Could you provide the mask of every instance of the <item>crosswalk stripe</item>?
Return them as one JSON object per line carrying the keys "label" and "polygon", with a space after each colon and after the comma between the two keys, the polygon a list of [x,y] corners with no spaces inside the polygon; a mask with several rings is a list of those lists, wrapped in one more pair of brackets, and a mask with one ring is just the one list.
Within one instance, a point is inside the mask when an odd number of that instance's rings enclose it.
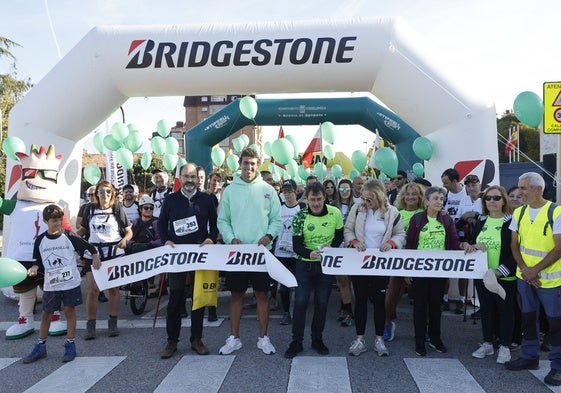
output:
{"label": "crosswalk stripe", "polygon": [[218,392],[236,356],[207,355],[209,356],[183,356],[182,358],[158,386],[154,392],[157,393],[180,392],[207,393]]}
{"label": "crosswalk stripe", "polygon": [[316,391],[325,392],[331,391],[341,393],[352,392],[348,370],[347,359],[344,357],[327,357],[305,356],[298,356],[292,360],[287,392],[289,393],[308,392]]}
{"label": "crosswalk stripe", "polygon": [[539,365],[539,369],[537,370],[529,370],[534,376],[542,382],[548,388],[553,392],[560,393],[561,393],[561,386],[553,386],[547,385],[543,382],[544,378],[549,372],[551,368],[551,362],[548,360],[540,360]]}
{"label": "crosswalk stripe", "polygon": [[[459,360],[455,359],[429,359],[405,358],[404,361],[421,393],[440,393],[444,392],[463,393],[485,393],[485,391],[477,382]],[[453,385],[449,381],[454,381]]]}
{"label": "crosswalk stripe", "polygon": [[59,393],[72,393],[85,392],[89,389],[127,357],[121,356],[114,356],[112,357],[77,357],[71,362],[65,364],[24,392],[27,393],[40,393],[45,392],[46,386],[51,391]]}
{"label": "crosswalk stripe", "polygon": [[19,358],[0,358],[0,370],[9,366],[19,360]]}

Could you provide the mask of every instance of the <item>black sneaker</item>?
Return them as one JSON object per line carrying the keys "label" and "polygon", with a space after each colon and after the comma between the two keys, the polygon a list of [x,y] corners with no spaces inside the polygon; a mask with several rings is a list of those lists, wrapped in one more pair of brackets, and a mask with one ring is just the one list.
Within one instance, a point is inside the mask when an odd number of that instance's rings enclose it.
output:
{"label": "black sneaker", "polygon": [[455,314],[460,315],[464,314],[465,310],[465,303],[461,301],[458,301],[456,306],[455,313]]}
{"label": "black sneaker", "polygon": [[529,370],[535,370],[539,369],[539,358],[533,359],[526,359],[520,357],[520,358],[505,363],[505,368],[512,371]]}
{"label": "black sneaker", "polygon": [[329,350],[325,345],[322,340],[323,339],[315,339],[313,340],[312,341],[312,349],[316,350],[317,353],[324,356],[329,354]]}
{"label": "black sneaker", "polygon": [[442,342],[437,343],[429,342],[429,347],[440,353],[446,353],[447,351],[447,349]]}
{"label": "black sneaker", "polygon": [[303,347],[301,342],[295,340],[290,343],[289,347],[285,352],[284,357],[290,359],[294,358],[297,355],[303,351]]}
{"label": "black sneaker", "polygon": [[427,351],[424,345],[421,346],[417,345],[415,349],[415,352],[417,356],[424,357],[427,355]]}
{"label": "black sneaker", "polygon": [[550,371],[544,379],[544,382],[549,385],[557,386],[561,386],[561,371],[553,369],[550,370]]}

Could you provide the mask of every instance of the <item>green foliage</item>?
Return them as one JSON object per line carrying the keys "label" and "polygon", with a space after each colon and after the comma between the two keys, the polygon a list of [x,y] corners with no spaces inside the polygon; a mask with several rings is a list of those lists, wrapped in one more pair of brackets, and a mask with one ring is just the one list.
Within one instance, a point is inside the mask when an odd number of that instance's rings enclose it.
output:
{"label": "green foliage", "polygon": [[[505,152],[505,144],[509,137],[509,128],[519,125],[520,129],[519,136],[518,136],[520,143],[520,151],[534,161],[539,161],[540,157],[540,131],[536,128],[531,128],[522,123],[521,124],[513,113],[507,112],[497,119],[497,131],[500,136],[497,136],[497,140],[499,157],[499,163],[508,163],[508,156]],[[526,162],[530,160],[520,154],[520,162]]]}

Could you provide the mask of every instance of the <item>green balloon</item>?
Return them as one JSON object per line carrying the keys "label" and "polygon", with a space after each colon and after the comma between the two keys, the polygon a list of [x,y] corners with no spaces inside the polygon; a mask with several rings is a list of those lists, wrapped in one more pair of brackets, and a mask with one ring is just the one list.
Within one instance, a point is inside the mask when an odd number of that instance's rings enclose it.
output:
{"label": "green balloon", "polygon": [[322,162],[317,162],[314,166],[314,173],[318,178],[318,180],[323,181],[323,179],[325,179],[327,173],[327,169],[324,163]]}
{"label": "green balloon", "polygon": [[380,173],[379,177],[378,175],[378,180],[381,182],[383,182],[387,180],[388,178],[386,174],[382,173]]}
{"label": "green balloon", "polygon": [[106,149],[104,145],[104,136],[106,135],[100,132],[96,132],[93,138],[93,142],[94,146],[99,153],[104,153]]}
{"label": "green balloon", "polygon": [[166,147],[166,143],[164,139],[160,136],[154,136],[151,141],[151,145],[152,151],[156,154],[160,155],[164,154]]}
{"label": "green balloon", "polygon": [[126,138],[129,134],[129,130],[125,124],[116,122],[112,125],[110,133],[117,142],[123,143]]}
{"label": "green balloon", "polygon": [[366,155],[363,151],[359,150],[357,150],[353,152],[351,157],[351,161],[354,167],[355,168],[360,172],[362,172],[365,168],[367,163],[367,159]]}
{"label": "green balloon", "polygon": [[341,165],[337,164],[335,164],[331,167],[331,171],[332,175],[336,178],[341,178],[342,176],[342,169]]}
{"label": "green balloon", "polygon": [[225,153],[223,149],[218,147],[217,147],[211,150],[211,158],[214,165],[218,167],[222,166],[223,163],[225,159]]}
{"label": "green balloon", "polygon": [[232,144],[235,152],[238,153],[242,151],[244,147],[244,141],[238,137],[232,140]]}
{"label": "green balloon", "polygon": [[122,165],[125,169],[131,169],[133,165],[133,155],[131,151],[123,147],[118,149],[115,153],[116,159],[118,163]]}
{"label": "green balloon", "polygon": [[[162,119],[158,121],[156,128],[159,135],[163,138],[167,138],[170,133],[171,127],[167,121]],[[160,154],[162,153],[157,153]]]}
{"label": "green balloon", "polygon": [[165,149],[165,153],[170,154],[177,154],[179,150],[179,144],[176,138],[170,137],[169,137],[165,139],[166,146]]}
{"label": "green balloon", "polygon": [[13,136],[9,136],[3,141],[2,145],[2,149],[6,155],[10,158],[14,160],[19,160],[16,153],[21,152],[25,152],[25,146],[24,142],[20,138]]}
{"label": "green balloon", "polygon": [[272,156],[272,151],[271,146],[272,148],[272,143],[269,141],[268,141],[263,144],[263,150],[268,156]]}
{"label": "green balloon", "polygon": [[241,134],[239,138],[243,141],[244,147],[244,148],[248,146],[249,144],[249,137],[245,134]]}
{"label": "green balloon", "polygon": [[256,113],[257,115],[258,107],[257,102],[253,98],[249,96],[245,96],[239,100],[239,107],[240,111],[244,117],[251,120],[255,119]]}
{"label": "green balloon", "polygon": [[375,163],[378,168],[387,175],[392,178],[394,178],[397,176],[398,160],[396,154],[391,148],[385,147],[376,151],[375,156]]}
{"label": "green balloon", "polygon": [[294,159],[290,159],[287,165],[287,173],[292,177],[297,176],[298,174],[298,165]]}
{"label": "green balloon", "polygon": [[311,172],[309,168],[305,168],[303,165],[299,165],[298,168],[298,176],[305,181],[310,174]]}
{"label": "green balloon", "polygon": [[162,160],[164,167],[166,170],[171,172],[176,166],[178,162],[178,155],[176,154],[165,153]]}
{"label": "green balloon", "polygon": [[519,121],[533,128],[538,127],[542,120],[544,109],[542,99],[535,93],[528,91],[524,91],[516,96],[513,106],[514,113]]}
{"label": "green balloon", "polygon": [[144,170],[146,170],[148,169],[150,165],[152,160],[152,156],[150,153],[146,152],[144,152],[141,157],[141,165]]}
{"label": "green balloon", "polygon": [[292,144],[294,152],[294,157],[292,158],[296,159],[298,158],[298,154],[299,150],[298,143],[296,137],[293,135],[285,135],[284,139],[285,138],[286,139]]}
{"label": "green balloon", "polygon": [[238,169],[239,165],[238,161],[239,161],[238,155],[232,154],[227,157],[226,162],[229,169],[233,172],[234,172]]}
{"label": "green balloon", "polygon": [[83,172],[84,179],[91,185],[96,185],[101,179],[101,171],[99,167],[97,165],[93,164],[89,164],[84,167]]}
{"label": "green balloon", "polygon": [[133,153],[137,151],[141,148],[143,143],[141,134],[140,132],[136,130],[132,130],[126,138],[124,142],[126,148],[133,152]]}
{"label": "green balloon", "polygon": [[131,132],[139,129],[137,127],[135,124],[131,123],[130,122],[127,126],[127,127]]}
{"label": "green balloon", "polygon": [[274,141],[271,146],[272,154],[273,158],[280,164],[285,165],[293,158],[294,154],[293,147],[289,140],[284,139],[286,138],[282,138]]}
{"label": "green balloon", "polygon": [[27,276],[27,269],[19,262],[13,259],[5,257],[0,257],[0,288],[9,287],[17,284],[24,280]]}
{"label": "green balloon", "polygon": [[177,162],[177,166],[178,168],[182,168],[186,163],[187,165],[187,163],[186,159],[185,159],[181,157],[179,157]]}
{"label": "green balloon", "polygon": [[422,164],[420,163],[414,163],[412,168],[415,175],[419,177],[423,177],[424,173],[424,168]]}
{"label": "green balloon", "polygon": [[103,143],[106,148],[111,151],[115,151],[119,150],[122,146],[121,142],[117,141],[113,136],[114,135],[105,135],[103,139]]}
{"label": "green balloon", "polygon": [[417,137],[414,141],[412,146],[413,150],[417,157],[423,160],[429,160],[432,156],[433,152],[433,148],[432,143],[429,138],[423,137]]}
{"label": "green balloon", "polygon": [[248,147],[255,151],[256,153],[260,154],[260,150],[258,145],[254,143],[254,144],[249,145]]}
{"label": "green balloon", "polygon": [[335,142],[335,127],[333,123],[328,121],[321,124],[320,129],[321,127],[321,131],[322,137],[323,139],[330,144],[334,144]]}
{"label": "green balloon", "polygon": [[360,176],[360,172],[358,170],[354,169],[352,169],[349,174],[349,178],[352,180],[353,180],[358,176]]}
{"label": "green balloon", "polygon": [[323,153],[325,157],[329,160],[330,160],[334,159],[335,155],[335,153],[334,149],[332,145],[327,144],[323,146]]}

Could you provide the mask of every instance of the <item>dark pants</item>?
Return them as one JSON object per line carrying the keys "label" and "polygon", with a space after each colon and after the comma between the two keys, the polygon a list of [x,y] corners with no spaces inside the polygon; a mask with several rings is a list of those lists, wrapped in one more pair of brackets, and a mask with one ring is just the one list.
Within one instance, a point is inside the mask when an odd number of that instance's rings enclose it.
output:
{"label": "dark pants", "polygon": [[303,341],[306,318],[306,313],[311,291],[314,290],[314,309],[311,330],[312,340],[322,339],[322,334],[325,326],[327,309],[331,291],[332,277],[328,275],[323,274],[320,262],[307,262],[297,261],[295,268],[295,276],[298,285],[295,290],[295,301],[293,315],[293,321],[292,332],[293,340],[301,342]]}
{"label": "dark pants", "polygon": [[354,314],[356,333],[358,335],[364,335],[367,321],[368,300],[371,299],[374,305],[374,319],[375,333],[378,337],[383,335],[385,323],[385,300],[389,277],[383,276],[352,276],[352,281],[355,297],[355,310]]}
{"label": "dark pants", "polygon": [[414,299],[414,307],[413,316],[414,320],[415,340],[417,346],[424,346],[427,329],[427,309],[428,311],[428,334],[431,342],[435,344],[441,343],[441,311],[440,306],[444,292],[446,278],[428,278],[414,277],[412,287]]}
{"label": "dark pants", "polygon": [[[190,274],[190,282],[194,284],[194,271],[192,272],[168,273],[168,281],[170,290],[169,297],[169,301],[167,307],[166,330],[168,335],[168,340],[179,341],[179,337],[181,328],[181,311],[185,303],[185,286],[187,274]],[[191,334],[190,341],[202,338],[204,311],[204,307],[191,311]]]}
{"label": "dark pants", "polygon": [[483,338],[485,342],[493,342],[494,335],[498,330],[498,333],[501,345],[508,347],[512,342],[514,318],[514,298],[516,291],[516,280],[510,281],[498,280],[499,284],[505,289],[506,296],[504,300],[499,295],[489,292],[485,287],[482,280],[475,280],[475,284],[481,307],[481,322],[483,333]]}
{"label": "dark pants", "polygon": [[[282,306],[284,312],[290,312],[290,288],[288,288],[281,283],[279,290]],[[295,258],[277,257],[278,260],[294,275],[294,267],[297,260]]]}

